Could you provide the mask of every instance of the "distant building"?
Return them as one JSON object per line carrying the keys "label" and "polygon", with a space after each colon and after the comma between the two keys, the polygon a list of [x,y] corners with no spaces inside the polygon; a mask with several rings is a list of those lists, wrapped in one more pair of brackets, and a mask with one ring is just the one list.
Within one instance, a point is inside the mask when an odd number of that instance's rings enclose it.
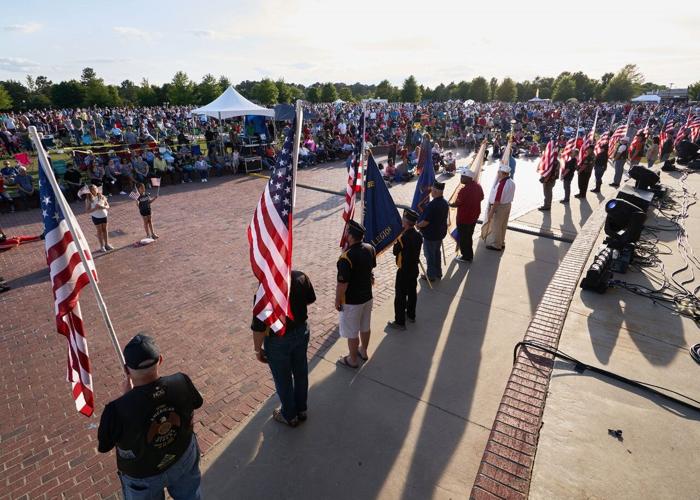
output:
{"label": "distant building", "polygon": [[676,89],[659,90],[658,94],[662,102],[666,102],[670,101],[679,102],[679,101],[686,102],[688,101],[688,88],[678,88]]}

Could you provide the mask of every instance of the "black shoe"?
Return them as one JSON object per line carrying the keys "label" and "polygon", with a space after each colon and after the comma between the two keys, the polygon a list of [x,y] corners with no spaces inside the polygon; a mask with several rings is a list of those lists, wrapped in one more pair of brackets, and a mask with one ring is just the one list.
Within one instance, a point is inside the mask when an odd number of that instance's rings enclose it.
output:
{"label": "black shoe", "polygon": [[539,209],[537,210],[542,211],[550,211],[551,209],[551,207],[541,206],[537,208]]}
{"label": "black shoe", "polygon": [[299,412],[297,415],[297,419],[299,422],[303,422],[307,420],[308,416],[306,411],[302,411],[304,412]]}
{"label": "black shoe", "polygon": [[584,194],[579,193],[574,195],[575,198],[585,198],[585,194]]}
{"label": "black shoe", "polygon": [[471,262],[473,260],[470,258],[466,258],[462,256],[459,256],[454,259],[458,261],[458,262],[467,263]]}
{"label": "black shoe", "polygon": [[568,204],[569,202],[569,200],[565,199],[559,201],[561,202],[559,203],[564,204]]}
{"label": "black shoe", "polygon": [[404,331],[407,329],[406,328],[405,324],[399,324],[394,321],[391,321],[387,323],[387,327],[398,330]]}
{"label": "black shoe", "polygon": [[437,280],[434,278],[429,278],[424,274],[422,274],[420,278],[423,280],[426,280],[431,282],[435,282]]}
{"label": "black shoe", "polygon": [[614,183],[610,183],[609,185],[610,187],[614,187],[616,188],[620,186],[620,184]]}
{"label": "black shoe", "polygon": [[411,323],[415,323],[416,321],[415,317],[411,318],[412,317],[407,317],[407,320]]}
{"label": "black shoe", "polygon": [[495,251],[502,251],[502,248],[497,248],[493,246],[489,245],[487,245],[486,248],[487,249]]}
{"label": "black shoe", "polygon": [[600,188],[595,188],[589,191],[592,193],[600,193]]}

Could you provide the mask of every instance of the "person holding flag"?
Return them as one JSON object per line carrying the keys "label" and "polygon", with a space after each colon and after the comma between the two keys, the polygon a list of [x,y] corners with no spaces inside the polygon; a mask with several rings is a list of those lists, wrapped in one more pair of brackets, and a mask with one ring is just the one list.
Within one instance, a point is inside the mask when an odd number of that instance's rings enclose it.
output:
{"label": "person holding flag", "polygon": [[393,246],[393,253],[396,258],[397,271],[396,272],[394,305],[395,319],[387,325],[390,327],[401,330],[406,330],[405,321],[407,317],[410,322],[415,322],[416,318],[417,288],[417,281],[419,273],[419,265],[420,253],[424,238],[414,228],[419,216],[416,212],[410,209],[405,209],[402,220],[403,231]]}
{"label": "person holding flag", "polygon": [[615,173],[614,174],[613,182],[609,184],[612,187],[620,187],[620,185],[624,171],[624,166],[627,160],[628,152],[628,138],[625,136],[619,138],[619,145],[616,145],[615,150],[613,153],[614,169]]}
{"label": "person holding flag", "polygon": [[594,162],[595,184],[595,188],[590,191],[593,193],[601,193],[602,179],[607,167],[608,159],[608,146],[607,135],[604,139],[602,135],[596,144],[594,152],[595,157]]}
{"label": "person holding flag", "polygon": [[558,151],[556,140],[553,136],[546,146],[544,150],[538,166],[538,171],[543,188],[544,201],[542,206],[537,209],[544,212],[551,210],[551,206],[553,195],[553,189],[559,174],[558,161],[557,155]]}
{"label": "person holding flag", "polygon": [[136,185],[138,196],[135,201],[136,201],[143,223],[147,238],[159,239],[159,237],[154,230],[152,220],[152,211],[151,206],[153,202],[157,200],[158,196],[152,197],[151,198],[150,193],[146,193],[146,189],[144,183],[139,183]]}
{"label": "person holding flag", "polygon": [[[423,251],[426,259],[427,269],[425,274],[420,278],[433,282],[442,278],[442,260],[441,248],[443,240],[447,233],[449,206],[443,195],[445,184],[434,180],[431,190],[431,194],[432,200],[426,205],[420,216],[417,226],[421,231],[424,239]],[[428,170],[432,170],[432,161],[427,163],[424,171]]]}
{"label": "person holding flag", "polygon": [[484,198],[484,194],[481,185],[475,180],[476,172],[470,169],[466,168],[461,171],[460,181],[463,186],[457,195],[456,200],[449,206],[457,208],[456,220],[458,235],[458,243],[460,254],[456,259],[459,262],[471,262],[473,259],[473,235],[476,223],[481,212],[481,203]]}
{"label": "person holding flag", "polygon": [[586,151],[581,150],[581,154],[584,154],[583,158],[578,166],[577,175],[577,179],[579,192],[574,195],[576,198],[585,199],[588,189],[590,178],[593,171],[594,161],[594,147],[592,143],[588,142],[583,145],[586,149]]}

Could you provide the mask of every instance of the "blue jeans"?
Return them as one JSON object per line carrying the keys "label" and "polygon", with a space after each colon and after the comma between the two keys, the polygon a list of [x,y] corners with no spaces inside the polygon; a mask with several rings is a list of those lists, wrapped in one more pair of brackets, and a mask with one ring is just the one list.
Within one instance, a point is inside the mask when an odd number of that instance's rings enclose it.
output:
{"label": "blue jeans", "polygon": [[137,500],[164,499],[164,488],[167,488],[170,495],[174,500],[201,500],[201,494],[200,486],[201,480],[201,474],[199,469],[200,453],[196,438],[193,434],[189,447],[180,459],[163,473],[143,478],[134,478],[125,474],[119,474],[124,500]]}
{"label": "blue jeans", "polygon": [[626,160],[616,160],[614,163],[614,176],[613,183],[616,184],[620,184],[621,182],[624,171],[624,167]]}
{"label": "blue jeans", "polygon": [[266,336],[264,342],[264,347],[268,362],[274,381],[277,392],[282,405],[281,411],[283,416],[289,421],[295,418],[299,413],[307,411],[308,376],[307,349],[310,335],[308,326],[304,324],[293,329],[287,330],[284,336]]}
{"label": "blue jeans", "polygon": [[441,259],[441,246],[442,240],[428,240],[424,240],[423,249],[426,260],[427,266],[426,274],[429,279],[434,280],[432,279],[442,278]]}

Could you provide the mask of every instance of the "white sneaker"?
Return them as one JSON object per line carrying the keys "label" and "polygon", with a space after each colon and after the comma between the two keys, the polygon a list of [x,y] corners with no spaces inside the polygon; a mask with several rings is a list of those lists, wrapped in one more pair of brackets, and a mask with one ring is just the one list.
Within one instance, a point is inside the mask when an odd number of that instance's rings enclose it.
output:
{"label": "white sneaker", "polygon": [[104,247],[100,247],[93,252],[94,253],[96,253],[105,252],[105,248]]}
{"label": "white sneaker", "polygon": [[123,195],[127,195],[127,193],[123,191],[122,191],[118,194]]}

